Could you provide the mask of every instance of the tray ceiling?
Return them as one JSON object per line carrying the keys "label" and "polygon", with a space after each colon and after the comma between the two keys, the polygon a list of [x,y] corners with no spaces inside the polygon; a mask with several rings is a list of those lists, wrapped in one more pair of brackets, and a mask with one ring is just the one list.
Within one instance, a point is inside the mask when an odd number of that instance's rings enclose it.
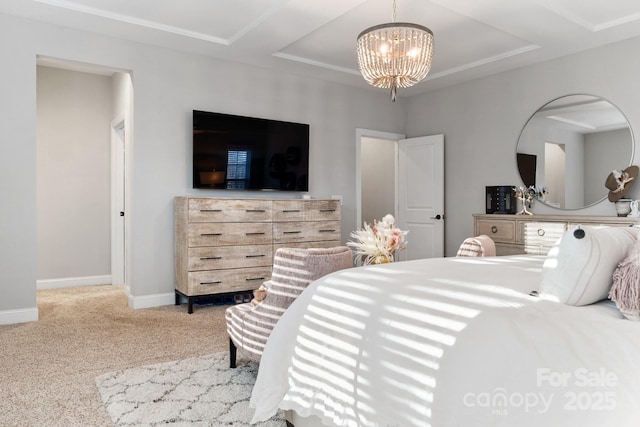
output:
{"label": "tray ceiling", "polygon": [[[356,35],[369,26],[391,21],[392,0],[134,0],[0,0],[0,13],[13,14],[51,23],[130,40],[305,75],[361,87],[369,87],[359,75],[355,50]],[[406,96],[539,62],[609,43],[640,36],[640,2],[635,0],[397,0],[397,21],[412,22],[429,27],[435,35],[435,50],[431,72],[422,83],[400,92]]]}

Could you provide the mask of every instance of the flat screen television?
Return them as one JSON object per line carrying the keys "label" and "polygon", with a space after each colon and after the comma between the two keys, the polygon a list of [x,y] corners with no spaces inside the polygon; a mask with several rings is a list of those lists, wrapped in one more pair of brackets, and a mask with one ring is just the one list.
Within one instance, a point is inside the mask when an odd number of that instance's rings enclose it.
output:
{"label": "flat screen television", "polygon": [[203,189],[242,190],[308,191],[309,137],[309,125],[296,123],[193,110],[193,188]]}

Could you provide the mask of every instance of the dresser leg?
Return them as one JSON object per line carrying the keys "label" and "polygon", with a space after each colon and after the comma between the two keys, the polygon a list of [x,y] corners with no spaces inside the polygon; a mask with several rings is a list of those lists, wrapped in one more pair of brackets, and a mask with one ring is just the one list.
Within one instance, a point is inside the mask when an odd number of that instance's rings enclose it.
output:
{"label": "dresser leg", "polygon": [[175,295],[175,305],[180,305],[180,296],[176,290]]}
{"label": "dresser leg", "polygon": [[192,314],[193,312],[193,301],[191,297],[187,297],[188,301],[188,314]]}

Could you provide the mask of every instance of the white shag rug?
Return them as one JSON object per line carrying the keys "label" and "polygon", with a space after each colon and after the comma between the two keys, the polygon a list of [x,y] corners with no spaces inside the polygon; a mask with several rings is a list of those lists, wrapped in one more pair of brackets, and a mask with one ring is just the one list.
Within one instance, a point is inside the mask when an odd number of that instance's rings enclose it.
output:
{"label": "white shag rug", "polygon": [[217,353],[211,355],[196,357],[178,361],[155,364],[104,374],[95,379],[103,402],[115,426],[156,426],[170,424],[174,426],[204,427],[233,426],[280,427],[287,425],[282,410],[270,420],[253,425],[249,424],[254,411],[249,406],[249,400],[259,366],[254,362],[239,360],[235,369],[229,368],[228,353]]}

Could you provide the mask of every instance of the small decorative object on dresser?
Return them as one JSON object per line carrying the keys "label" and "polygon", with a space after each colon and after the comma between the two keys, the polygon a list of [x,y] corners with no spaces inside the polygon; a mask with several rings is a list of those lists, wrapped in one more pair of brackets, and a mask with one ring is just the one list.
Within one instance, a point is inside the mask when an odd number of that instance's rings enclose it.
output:
{"label": "small decorative object on dresser", "polygon": [[608,176],[605,182],[605,186],[609,191],[608,196],[608,200],[614,203],[617,215],[620,217],[628,216],[631,211],[631,205],[632,200],[624,197],[628,191],[633,185],[637,179],[639,171],[638,166],[632,165],[623,170],[613,170]]}
{"label": "small decorative object on dresser", "polygon": [[639,170],[638,166],[632,165],[623,170],[613,170],[608,176],[605,182],[605,187],[609,190],[608,197],[609,201],[615,202],[624,197],[627,192],[634,184],[638,176]]}
{"label": "small decorative object on dresser", "polygon": [[341,241],[341,221],[340,204],[339,200],[265,199],[237,199],[194,197],[175,197],[175,247],[176,305],[180,304],[182,297],[187,298],[189,314],[193,309],[193,302],[201,297],[225,294],[246,293],[258,288],[262,283],[271,277],[273,255],[278,248],[283,246],[301,248],[317,247],[322,248],[339,246]]}
{"label": "small decorative object on dresser", "polygon": [[622,198],[615,202],[615,207],[617,216],[620,217],[624,217],[628,216],[631,212],[631,205],[632,199]]}
{"label": "small decorative object on dresser", "polygon": [[523,206],[522,210],[517,214],[522,215],[534,215],[527,209],[530,208],[532,203],[535,199],[544,200],[545,193],[546,195],[548,190],[544,187],[537,188],[533,186],[526,187],[522,187],[516,188],[514,186],[513,191],[516,198],[521,201]]}
{"label": "small decorative object on dresser", "polygon": [[486,198],[486,214],[515,214],[517,209],[515,195],[513,190],[514,186],[485,186],[486,192],[485,194]]}

